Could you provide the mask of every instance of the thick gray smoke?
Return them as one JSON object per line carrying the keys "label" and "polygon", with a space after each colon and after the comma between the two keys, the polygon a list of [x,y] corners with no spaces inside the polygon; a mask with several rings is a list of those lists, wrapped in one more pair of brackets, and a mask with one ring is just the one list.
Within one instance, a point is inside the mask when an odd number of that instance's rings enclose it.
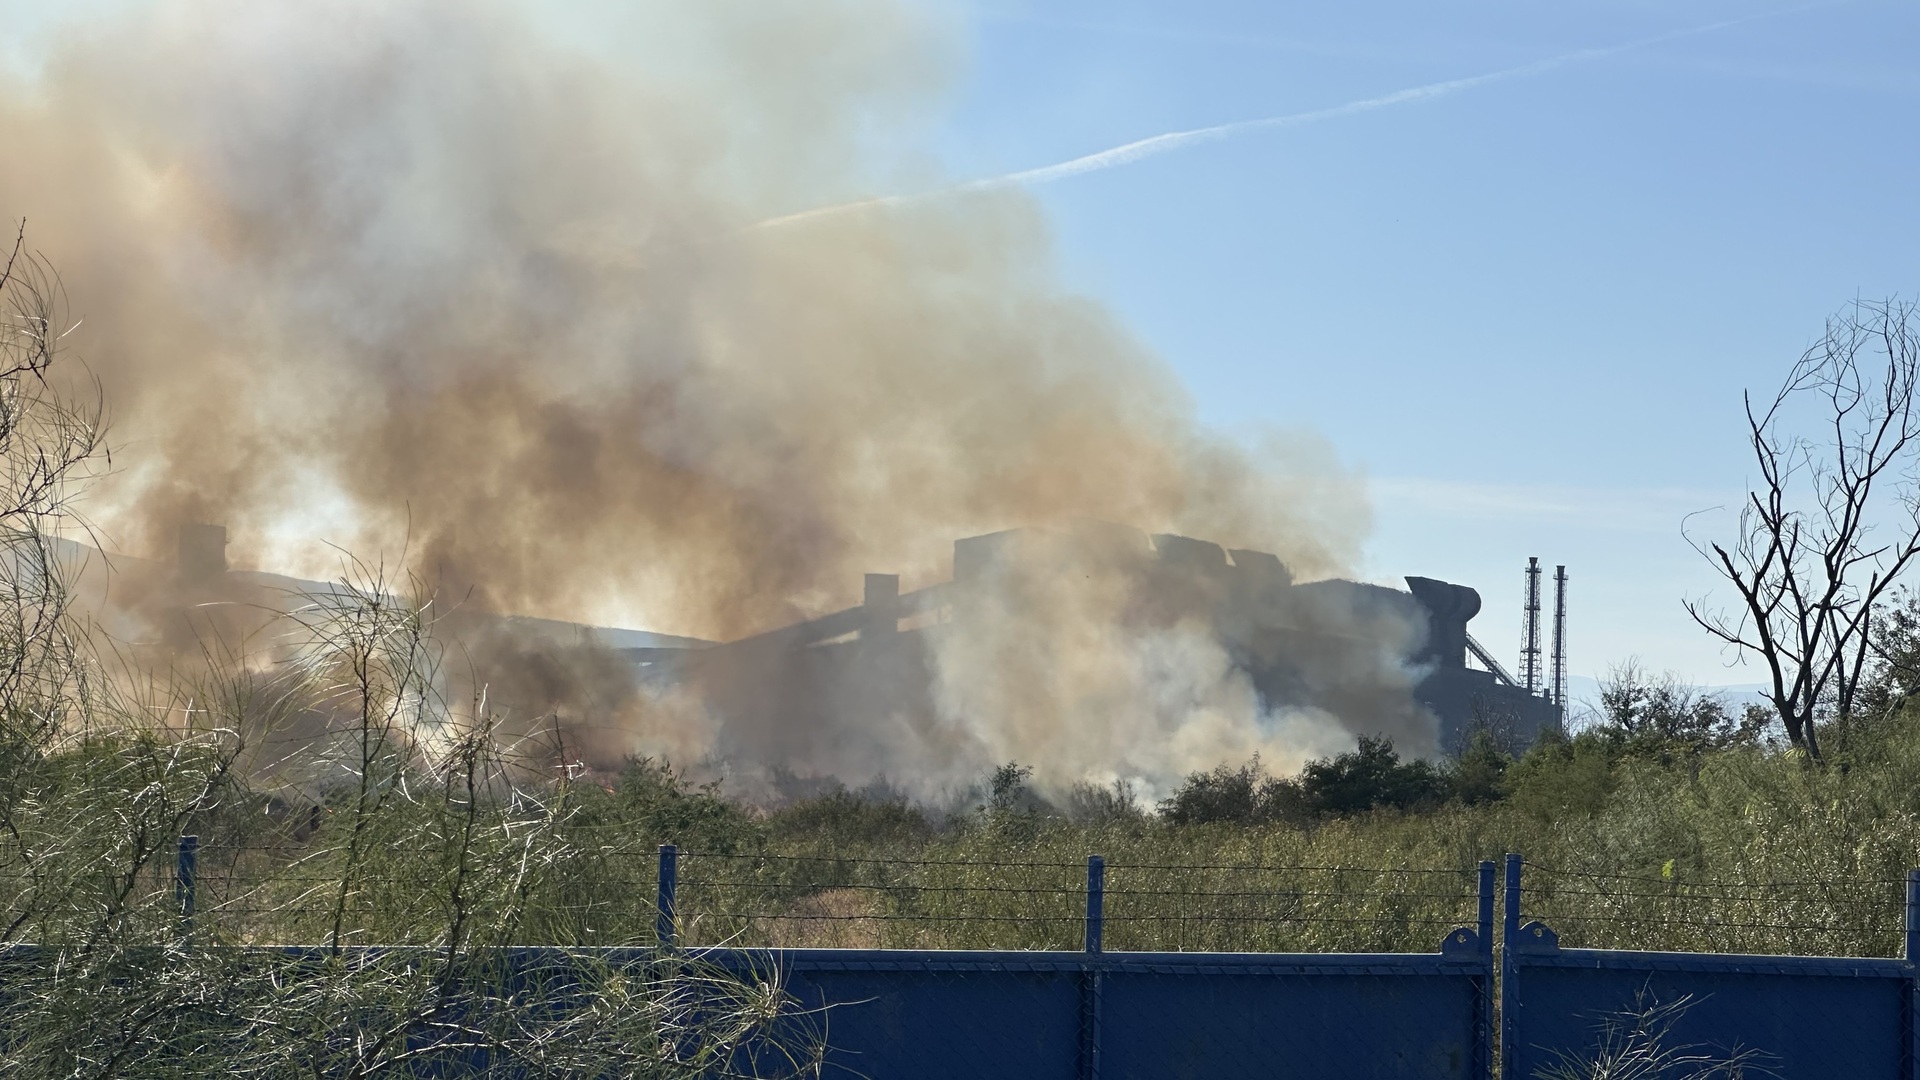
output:
{"label": "thick gray smoke", "polygon": [[[870,179],[904,167],[869,152],[889,127],[925,114],[956,64],[947,29],[904,0],[636,5],[593,53],[560,43],[580,26],[542,6],[467,0],[182,0],[125,10],[54,34],[43,68],[0,96],[0,204],[59,266],[84,327],[72,339],[111,399],[120,470],[89,506],[110,542],[135,554],[166,555],[180,523],[217,520],[232,528],[234,562],[323,577],[336,563],[319,539],[361,552],[397,552],[471,607],[728,639],[857,602],[862,571],[900,571],[910,587],[944,578],[953,537],[1092,518],[1274,551],[1305,578],[1342,572],[1368,525],[1361,487],[1318,442],[1300,437],[1247,447],[1201,428],[1174,377],[1096,304],[1061,288],[1034,204],[1011,190],[753,229],[753,223],[863,192]],[[1006,593],[1012,606],[938,659],[951,742],[812,746],[811,768],[939,779],[1009,758],[1034,761],[1062,780],[1121,771],[1156,777],[1261,750],[1280,766],[1335,745],[1370,718],[1265,715],[1215,644],[1177,625],[1129,635],[1112,584],[1092,580],[1065,595]],[[728,741],[700,707],[599,691],[569,705],[598,752],[719,753]],[[564,663],[531,682],[526,709],[570,699]],[[1022,666],[1023,633],[1044,634],[1050,664]],[[1383,635],[1383,658],[1411,630]]]}

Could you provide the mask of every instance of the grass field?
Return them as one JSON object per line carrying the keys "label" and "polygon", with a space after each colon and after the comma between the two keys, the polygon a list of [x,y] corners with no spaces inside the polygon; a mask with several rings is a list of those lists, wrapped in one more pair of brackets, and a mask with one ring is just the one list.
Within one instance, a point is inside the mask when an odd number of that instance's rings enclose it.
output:
{"label": "grass field", "polygon": [[[907,803],[837,793],[763,812],[678,783],[666,768],[636,761],[609,789],[580,784],[555,800],[567,808],[556,824],[520,940],[563,944],[650,944],[657,844],[678,844],[681,933],[685,942],[878,947],[1078,948],[1088,854],[1101,854],[1106,866],[1107,948],[1285,951],[1431,950],[1448,927],[1474,922],[1477,864],[1519,851],[1527,857],[1525,913],[1556,925],[1568,945],[1719,951],[1893,956],[1900,944],[1906,870],[1920,862],[1912,734],[1903,715],[1870,732],[1856,732],[1846,760],[1814,768],[1795,756],[1753,743],[1680,752],[1590,735],[1541,747],[1506,769],[1496,797],[1295,822],[1176,824],[1140,810],[1081,820],[1036,801],[934,819]],[[240,939],[310,940],[324,928],[308,886],[340,875],[332,810],[318,833],[277,848],[213,818],[204,823],[203,920]],[[367,933],[405,939],[416,895],[431,895],[445,870],[416,858],[384,859],[353,898]],[[404,827],[439,836],[425,819]]]}

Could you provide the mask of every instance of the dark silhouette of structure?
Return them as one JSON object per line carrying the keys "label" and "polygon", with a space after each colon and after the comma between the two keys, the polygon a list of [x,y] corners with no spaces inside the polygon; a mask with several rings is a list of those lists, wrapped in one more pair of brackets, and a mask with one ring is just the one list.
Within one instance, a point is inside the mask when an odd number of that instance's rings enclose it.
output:
{"label": "dark silhouette of structure", "polygon": [[902,593],[897,575],[867,574],[862,605],[732,642],[693,649],[649,648],[627,650],[649,679],[692,686],[739,730],[754,732],[756,756],[779,761],[784,750],[804,753],[802,742],[859,730],[859,716],[930,725],[934,649],[940,635],[961,632],[972,619],[1008,617],[1005,603],[1010,571],[1039,576],[1078,573],[1086,566],[1126,574],[1135,598],[1130,610],[1149,620],[1204,620],[1268,707],[1314,707],[1331,713],[1356,734],[1394,733],[1422,708],[1437,721],[1437,748],[1455,754],[1482,728],[1515,752],[1560,722],[1556,704],[1518,684],[1468,632],[1467,625],[1481,609],[1481,596],[1472,588],[1423,577],[1407,577],[1407,591],[1339,579],[1296,584],[1289,569],[1272,553],[1225,549],[1209,541],[1169,534],[1149,536],[1123,527],[1087,523],[1068,531],[1013,530],[956,540],[951,581]]}
{"label": "dark silhouette of structure", "polygon": [[1565,565],[1558,565],[1555,574],[1555,595],[1552,655],[1552,693],[1551,700],[1559,711],[1559,722],[1564,732],[1567,705],[1566,620],[1566,592],[1568,580]]}
{"label": "dark silhouette of structure", "polygon": [[1541,688],[1540,616],[1541,612],[1540,589],[1540,570],[1537,557],[1532,557],[1525,571],[1525,597],[1523,618],[1521,660],[1521,683],[1528,694],[1537,694]]}

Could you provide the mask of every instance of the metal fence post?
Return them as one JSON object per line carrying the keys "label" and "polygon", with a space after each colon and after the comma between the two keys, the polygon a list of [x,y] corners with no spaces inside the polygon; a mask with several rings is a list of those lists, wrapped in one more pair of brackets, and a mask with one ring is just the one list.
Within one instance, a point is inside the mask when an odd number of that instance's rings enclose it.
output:
{"label": "metal fence post", "polygon": [[1503,945],[1510,945],[1513,938],[1517,937],[1520,927],[1523,856],[1516,853],[1509,853],[1505,859],[1505,878],[1503,894],[1504,906]]}
{"label": "metal fence post", "polygon": [[[1910,1080],[1920,1077],[1920,969],[1909,970],[1906,988],[1904,1027],[1904,1076]],[[1909,870],[1906,883],[1904,957],[1909,965],[1920,964],[1920,869]]]}
{"label": "metal fence post", "polygon": [[1904,958],[1910,963],[1920,962],[1920,868],[1908,871],[1906,886]]}
{"label": "metal fence post", "polygon": [[1097,1080],[1100,1074],[1102,973],[1096,959],[1101,952],[1104,915],[1104,861],[1098,854],[1087,857],[1086,914],[1084,929],[1081,987],[1081,1010],[1079,1072],[1080,1080]]}
{"label": "metal fence post", "polygon": [[1093,954],[1101,953],[1102,943],[1104,891],[1104,861],[1098,854],[1087,857],[1086,915],[1084,935],[1084,951]]}
{"label": "metal fence post", "polygon": [[1494,975],[1491,962],[1494,952],[1494,922],[1496,887],[1496,868],[1492,860],[1479,863],[1477,927],[1480,953],[1487,963],[1479,990],[1474,1038],[1475,1064],[1473,1074],[1479,1080],[1493,1080]]}
{"label": "metal fence post", "polygon": [[1517,853],[1508,853],[1505,859],[1505,876],[1503,893],[1504,913],[1501,947],[1499,1007],[1500,1059],[1503,1074],[1510,1070],[1515,1044],[1515,1005],[1517,996],[1516,975],[1517,965],[1514,950],[1520,927],[1523,856]]}
{"label": "metal fence post", "polygon": [[676,943],[676,931],[675,894],[677,882],[677,847],[671,843],[659,846],[656,909],[656,938],[659,949],[672,950]]}
{"label": "metal fence post", "polygon": [[176,901],[182,925],[183,936],[190,931],[195,909],[196,893],[198,835],[184,835],[179,838],[176,868]]}
{"label": "metal fence post", "polygon": [[1478,902],[1478,931],[1482,953],[1491,957],[1494,947],[1494,919],[1496,890],[1495,865],[1491,860],[1479,863]]}

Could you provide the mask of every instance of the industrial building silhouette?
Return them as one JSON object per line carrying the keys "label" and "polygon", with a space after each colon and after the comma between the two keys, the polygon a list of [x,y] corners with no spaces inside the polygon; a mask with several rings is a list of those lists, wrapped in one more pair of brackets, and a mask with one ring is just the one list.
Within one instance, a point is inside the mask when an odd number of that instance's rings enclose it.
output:
{"label": "industrial building silhouette", "polygon": [[[954,541],[951,581],[902,593],[896,574],[867,574],[858,606],[729,642],[509,616],[501,620],[510,631],[553,642],[580,642],[626,655],[644,686],[692,690],[739,744],[718,749],[768,763],[805,760],[819,753],[821,739],[856,739],[879,723],[938,726],[933,697],[941,636],[963,632],[981,619],[1021,619],[1019,589],[1050,577],[1104,572],[1126,580],[1132,616],[1145,623],[1203,625],[1269,709],[1312,708],[1334,715],[1353,734],[1393,734],[1390,718],[1431,713],[1432,745],[1406,749],[1457,753],[1482,729],[1514,753],[1564,723],[1565,567],[1557,573],[1551,684],[1539,669],[1538,563],[1529,566],[1520,680],[1509,674],[1467,630],[1483,605],[1476,589],[1416,575],[1405,579],[1406,589],[1335,579],[1298,583],[1278,556],[1173,534],[1152,535],[1116,525],[1084,522],[1064,529],[1014,529]],[[203,586],[227,578],[225,528],[191,525],[180,533],[179,573]],[[290,594],[332,586],[237,571],[232,577],[267,582]]]}
{"label": "industrial building silhouette", "polygon": [[[1312,707],[1334,714],[1351,732],[1372,734],[1371,714],[1405,706],[1407,693],[1437,721],[1437,750],[1456,754],[1482,728],[1513,752],[1563,723],[1563,707],[1548,688],[1522,686],[1467,631],[1482,602],[1470,587],[1423,577],[1407,577],[1405,590],[1340,579],[1297,583],[1277,556],[1172,534],[1151,535],[1112,525],[1083,524],[1066,531],[1075,552],[1096,567],[1120,568],[1134,577],[1139,604],[1160,609],[1147,617],[1202,619],[1269,708]],[[1036,548],[1058,562],[1061,531],[1020,529],[960,539],[954,543],[952,580],[904,593],[895,574],[867,574],[860,605],[735,641],[689,648],[630,648],[650,681],[691,686],[730,724],[754,732],[755,756],[804,755],[822,732],[859,729],[862,718],[928,717],[938,641],[1004,600],[1006,567],[1032,561]],[[1072,561],[1041,566],[1038,573],[1077,573]],[[1405,675],[1393,686],[1374,676],[1384,665]],[[1385,634],[1367,630],[1385,625],[1405,629]]]}

